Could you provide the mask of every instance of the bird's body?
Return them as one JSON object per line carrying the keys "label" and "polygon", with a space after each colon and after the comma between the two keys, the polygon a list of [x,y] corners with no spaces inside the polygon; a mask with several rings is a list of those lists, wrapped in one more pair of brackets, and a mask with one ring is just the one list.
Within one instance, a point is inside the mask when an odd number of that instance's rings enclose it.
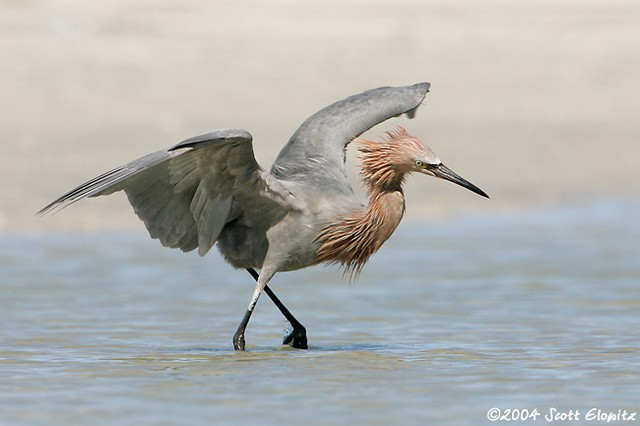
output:
{"label": "bird's body", "polygon": [[251,134],[241,129],[219,130],[188,139],[168,149],[155,152],[95,178],[64,195],[42,209],[40,213],[66,206],[86,197],[107,195],[122,189],[152,237],[168,247],[190,251],[196,249],[204,256],[215,243],[226,260],[235,267],[249,270],[257,282],[251,302],[234,338],[235,349],[244,349],[244,331],[260,294],[264,289],[295,328],[285,340],[298,347],[306,347],[306,335],[303,327],[286,309],[267,285],[276,272],[296,270],[323,262],[340,264],[349,272],[357,274],[368,260],[393,233],[404,214],[405,202],[402,186],[407,173],[418,172],[450,180],[484,196],[484,192],[447,169],[431,150],[401,128],[389,133],[384,142],[358,141],[361,157],[362,177],[368,193],[368,203],[359,200],[348,181],[345,165],[346,146],[355,138],[379,122],[405,112],[411,117],[429,90],[428,82],[411,86],[378,88],[350,97],[326,107],[305,121],[281,151],[269,173],[261,168],[254,159]]}

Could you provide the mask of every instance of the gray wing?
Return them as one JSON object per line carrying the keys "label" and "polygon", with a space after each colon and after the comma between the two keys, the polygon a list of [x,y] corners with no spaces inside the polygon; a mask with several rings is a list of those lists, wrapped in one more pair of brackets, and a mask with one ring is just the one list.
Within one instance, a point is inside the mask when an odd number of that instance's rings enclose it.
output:
{"label": "gray wing", "polygon": [[321,110],[310,117],[297,129],[276,159],[271,171],[278,178],[290,180],[311,178],[315,174],[347,182],[345,166],[345,148],[352,140],[379,123],[395,116],[406,113],[411,119],[429,90],[430,84],[425,82],[410,86],[396,87],[382,87],[366,91],[339,101]]}
{"label": "gray wing", "polygon": [[253,151],[251,134],[238,128],[215,131],[188,139],[170,148],[149,154],[95,178],[72,190],[43,208],[38,214],[61,209],[84,198],[111,194],[121,190],[125,192],[136,214],[144,223],[152,238],[159,239],[164,246],[190,251],[198,248],[199,254],[203,255],[213,246],[225,224],[241,216],[248,225],[268,226],[284,213],[293,209],[294,197],[256,163]]}

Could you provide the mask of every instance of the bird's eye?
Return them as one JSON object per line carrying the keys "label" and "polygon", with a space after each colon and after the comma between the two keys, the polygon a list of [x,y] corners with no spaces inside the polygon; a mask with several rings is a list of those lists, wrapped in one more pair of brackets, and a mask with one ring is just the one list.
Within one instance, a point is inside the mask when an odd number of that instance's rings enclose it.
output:
{"label": "bird's eye", "polygon": [[423,168],[426,166],[426,162],[425,164],[424,162],[420,160],[416,160],[415,162],[415,166],[418,168]]}

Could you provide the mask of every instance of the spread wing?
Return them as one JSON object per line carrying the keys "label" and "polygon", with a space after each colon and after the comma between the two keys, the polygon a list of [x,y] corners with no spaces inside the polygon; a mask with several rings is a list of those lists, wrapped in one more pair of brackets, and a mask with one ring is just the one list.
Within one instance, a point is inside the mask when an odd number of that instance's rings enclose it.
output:
{"label": "spread wing", "polygon": [[348,181],[345,168],[345,148],[352,140],[379,123],[395,116],[405,113],[412,118],[429,90],[430,83],[420,83],[412,86],[394,87],[382,87],[370,90],[349,97],[324,108],[307,119],[292,136],[275,161],[271,172],[279,178],[290,180],[315,178],[321,182],[329,178],[348,185]]}
{"label": "spread wing", "polygon": [[251,134],[241,129],[226,129],[211,132],[188,139],[168,149],[154,152],[99,176],[70,191],[43,208],[38,214],[61,209],[84,198],[111,194],[121,190],[125,192],[136,214],[144,223],[152,238],[159,239],[164,246],[190,251],[198,248],[199,254],[204,255],[215,243],[225,224],[242,216],[243,221],[249,226],[263,226],[268,227],[284,214],[294,209],[293,196],[281,186],[277,180],[263,170],[256,162],[253,151]]}

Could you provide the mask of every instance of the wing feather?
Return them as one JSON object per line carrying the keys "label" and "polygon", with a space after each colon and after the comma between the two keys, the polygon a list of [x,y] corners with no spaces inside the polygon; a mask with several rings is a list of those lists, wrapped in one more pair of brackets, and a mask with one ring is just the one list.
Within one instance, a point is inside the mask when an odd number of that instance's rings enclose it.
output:
{"label": "wing feather", "polygon": [[376,125],[388,119],[405,113],[412,118],[429,90],[430,83],[420,83],[411,86],[395,87],[381,87],[351,96],[326,107],[311,116],[299,127],[279,154],[271,170],[272,174],[281,179],[292,180],[300,179],[307,181],[315,179],[318,184],[327,182],[327,178],[333,182],[337,182],[349,187],[345,165],[345,151],[348,144],[355,138]]}
{"label": "wing feather", "polygon": [[106,195],[123,190],[138,217],[143,221],[151,237],[159,240],[165,246],[190,251],[197,248],[200,255],[206,254],[216,242],[224,226],[241,215],[248,224],[259,224],[267,228],[279,217],[295,207],[294,197],[258,165],[253,154],[252,137],[248,132],[238,129],[223,129],[190,138],[166,150],[154,152],[90,180],[60,197],[42,209],[39,214],[56,211],[87,197]]}

